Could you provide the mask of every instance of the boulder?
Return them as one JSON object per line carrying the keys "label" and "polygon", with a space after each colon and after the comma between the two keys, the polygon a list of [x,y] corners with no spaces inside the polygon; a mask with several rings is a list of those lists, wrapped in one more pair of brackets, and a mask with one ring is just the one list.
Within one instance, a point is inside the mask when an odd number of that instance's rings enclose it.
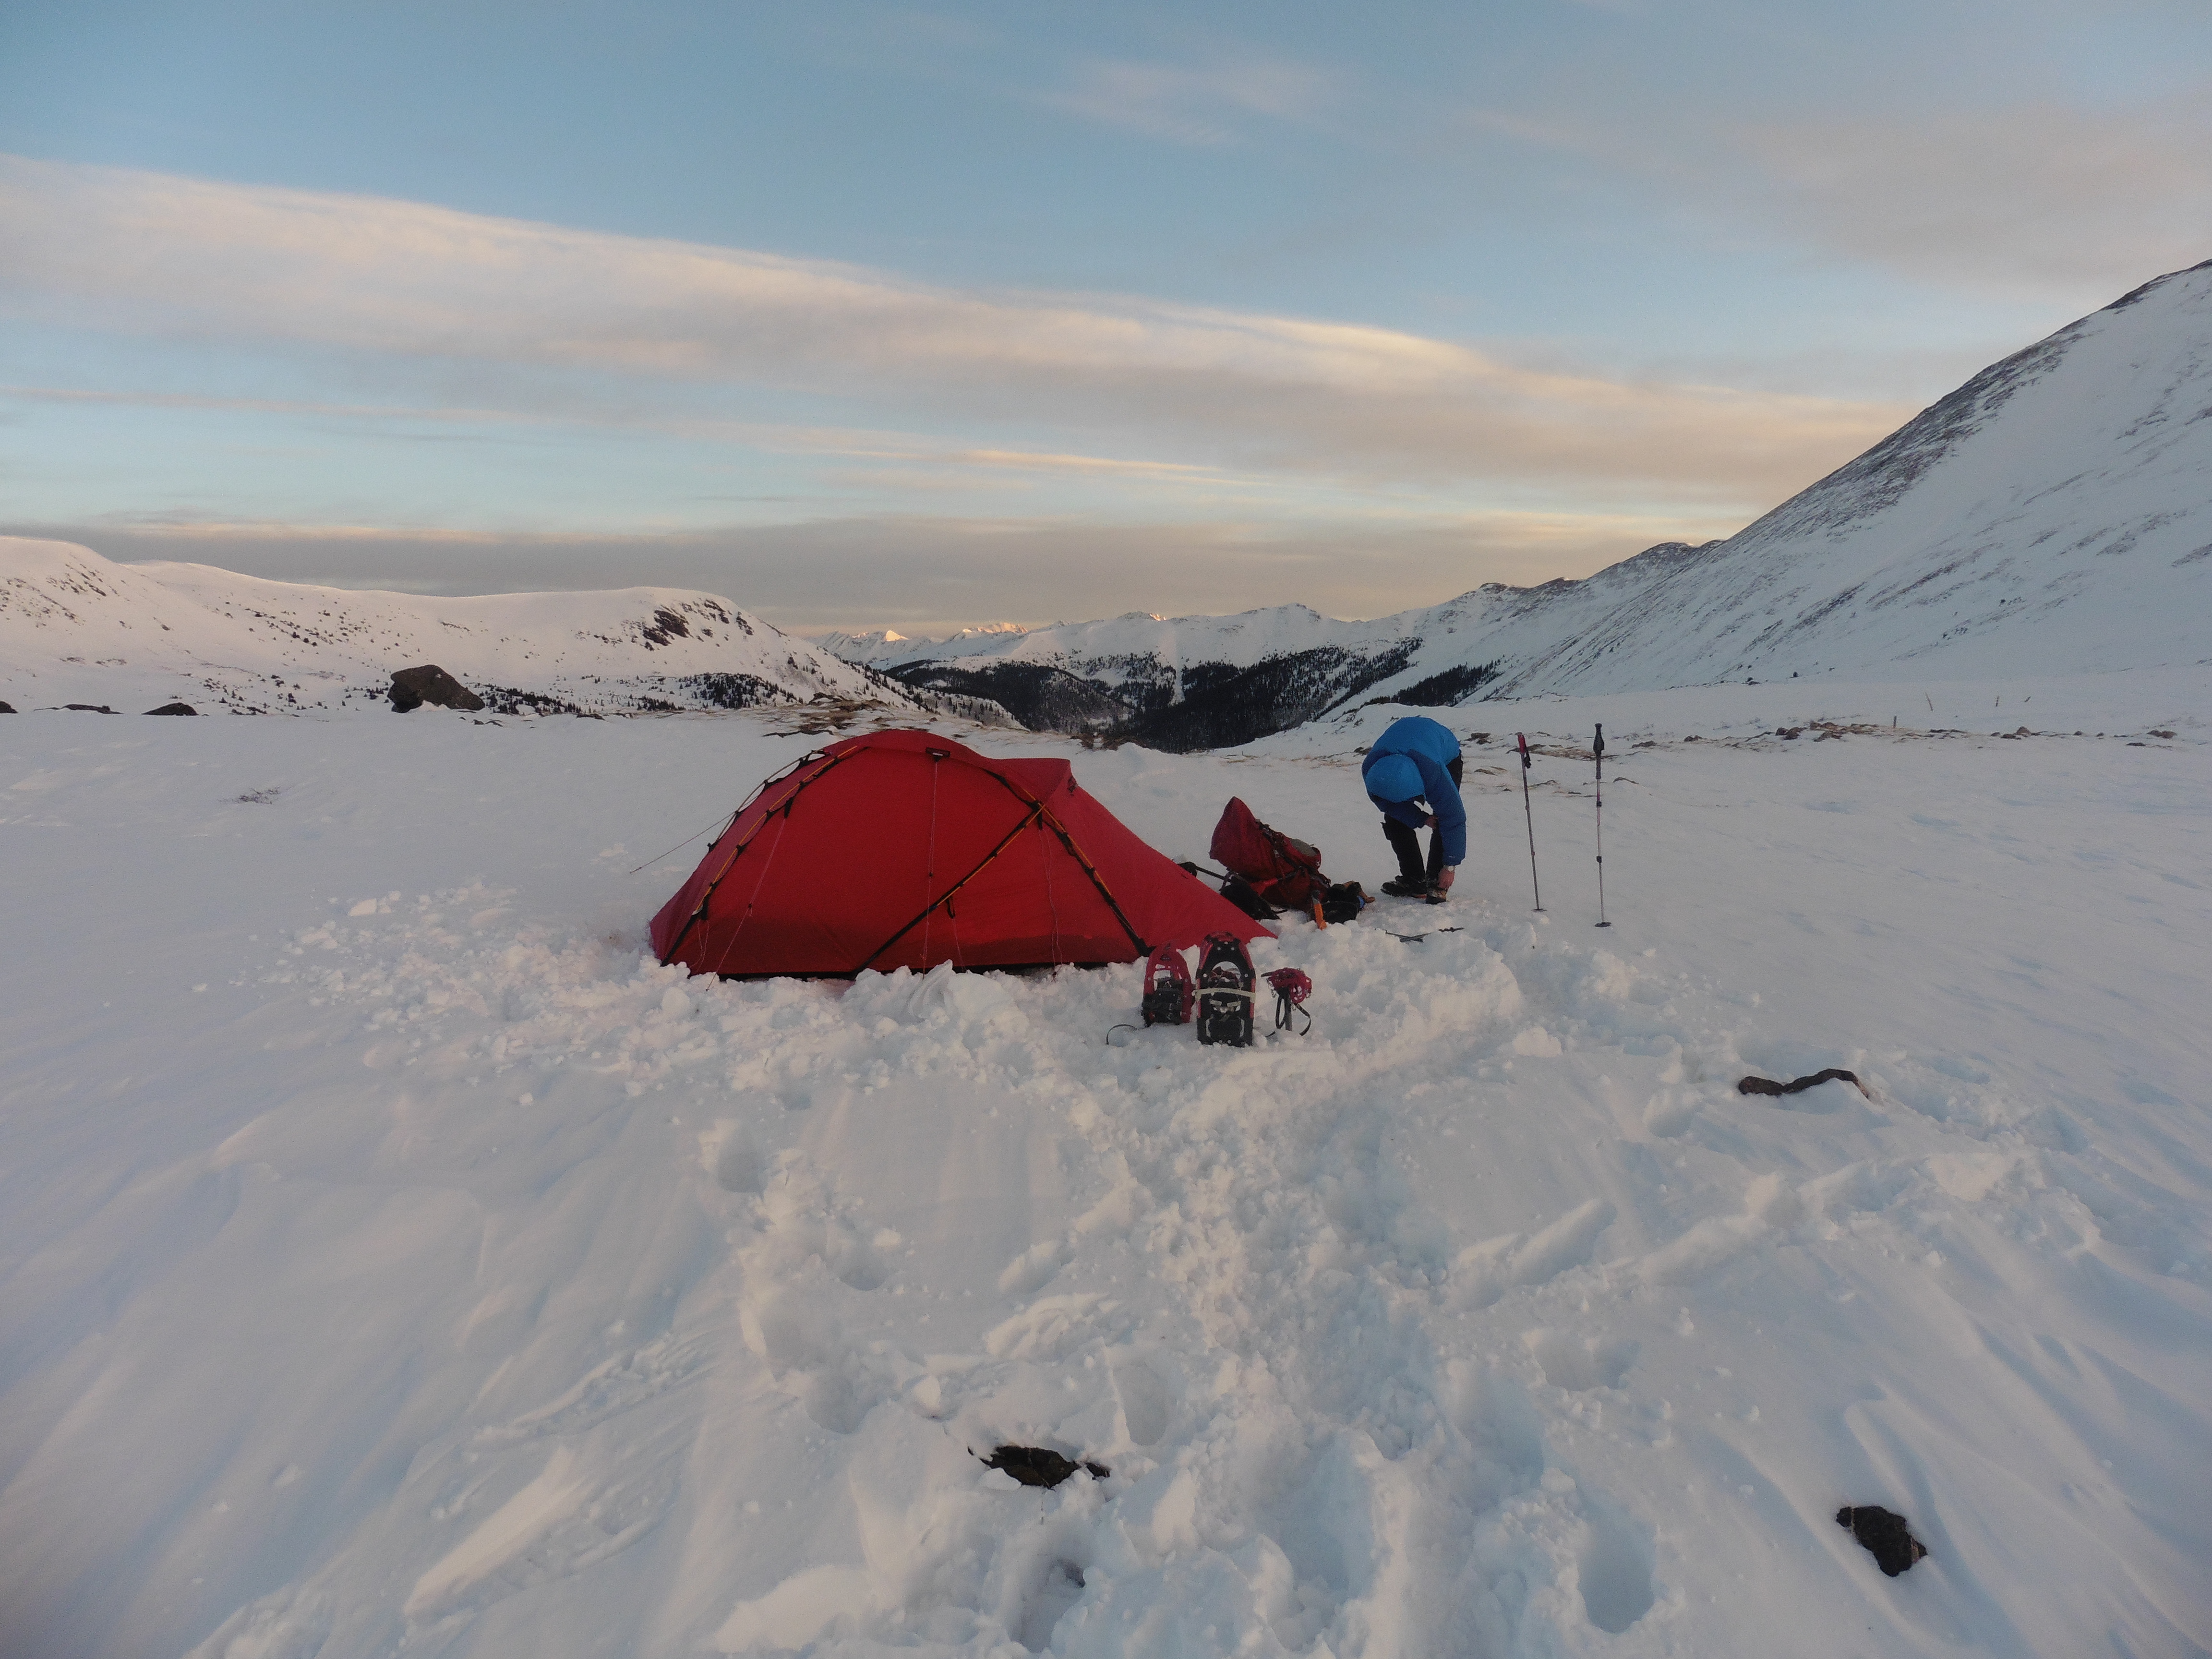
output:
{"label": "boulder", "polygon": [[14,714],[17,712],[12,705],[3,701],[0,701],[0,714]]}
{"label": "boulder", "polygon": [[94,705],[81,703],[70,703],[62,706],[66,711],[94,712],[111,714],[116,712],[111,707],[105,705]]}
{"label": "boulder", "polygon": [[193,707],[182,702],[173,702],[144,712],[149,715],[167,716],[196,716],[198,712]]}
{"label": "boulder", "polygon": [[398,671],[392,676],[388,695],[395,711],[404,713],[427,703],[432,706],[465,711],[478,711],[486,707],[483,699],[436,665],[424,665]]}

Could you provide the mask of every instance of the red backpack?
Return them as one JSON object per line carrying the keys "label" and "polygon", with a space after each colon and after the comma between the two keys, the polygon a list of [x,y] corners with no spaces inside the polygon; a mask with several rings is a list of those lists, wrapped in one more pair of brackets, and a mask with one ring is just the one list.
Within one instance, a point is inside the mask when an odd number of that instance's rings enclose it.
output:
{"label": "red backpack", "polygon": [[1315,847],[1285,835],[1258,820],[1241,799],[1231,799],[1212,836],[1210,854],[1214,861],[1245,880],[1267,902],[1289,908],[1309,911],[1330,886],[1321,870],[1322,855]]}

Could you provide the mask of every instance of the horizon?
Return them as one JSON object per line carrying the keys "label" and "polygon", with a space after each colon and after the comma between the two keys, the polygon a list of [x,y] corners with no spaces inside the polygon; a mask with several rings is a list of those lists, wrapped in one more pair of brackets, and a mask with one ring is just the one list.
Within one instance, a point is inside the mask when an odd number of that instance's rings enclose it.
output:
{"label": "horizon", "polygon": [[8,24],[0,98],[0,419],[9,433],[4,529],[78,542],[123,563],[176,558],[281,580],[441,594],[659,586],[710,591],[792,632],[945,635],[984,621],[1233,613],[1290,602],[1361,619],[1436,604],[1481,586],[1583,578],[1658,544],[1724,538],[1852,458],[1979,369],[2208,252],[2196,228],[2212,222],[2212,20],[2180,5],[1801,9],[1566,4],[1492,19],[1425,7],[1377,27],[1322,8],[1132,9],[1076,23],[999,6],[737,13],[668,0],[624,17],[490,4],[453,17],[339,9],[310,18],[173,14],[132,0]]}
{"label": "horizon", "polygon": [[[1005,618],[979,618],[945,626],[933,634],[886,625],[845,627],[782,623],[763,617],[728,593],[653,582],[635,582],[603,588],[570,586],[520,587],[447,586],[427,581],[410,586],[335,578],[270,576],[202,560],[148,556],[132,559],[108,559],[112,564],[152,570],[168,565],[193,566],[229,574],[344,593],[428,599],[525,597],[542,593],[587,594],[629,591],[688,592],[721,600],[787,635],[819,644],[830,636],[861,640],[878,635],[920,645],[943,643],[960,635],[1024,634],[1110,621],[1145,618],[1163,623],[1198,621],[1301,608],[1334,621],[1373,622],[1416,611],[1435,609],[1486,588],[1500,587],[1516,593],[1558,580],[1577,585],[1589,577],[1549,578],[1546,583],[1521,586],[1488,582],[1390,611],[1342,616],[1291,598],[1231,611],[1156,611],[1137,607],[1093,617],[1065,617],[1025,621]],[[0,525],[0,539],[46,540],[83,548],[105,559],[110,556],[82,542],[37,527],[26,531]],[[1658,544],[1589,574],[1597,574],[1669,544]]]}

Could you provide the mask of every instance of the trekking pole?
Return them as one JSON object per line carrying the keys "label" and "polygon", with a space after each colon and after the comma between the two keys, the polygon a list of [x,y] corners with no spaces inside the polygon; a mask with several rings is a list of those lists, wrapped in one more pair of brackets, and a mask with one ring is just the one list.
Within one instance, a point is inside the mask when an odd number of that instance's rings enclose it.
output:
{"label": "trekking pole", "polygon": [[1533,810],[1530,804],[1528,775],[1531,765],[1531,753],[1524,733],[1516,732],[1517,749],[1523,770],[1524,815],[1527,822],[1531,862],[1532,886],[1535,901],[1534,907],[1534,912],[1542,913],[1533,826]]}
{"label": "trekking pole", "polygon": [[1596,800],[1596,855],[1601,917],[1596,926],[1602,928],[1611,926],[1605,918],[1602,846],[1602,758],[1605,748],[1601,723],[1596,726],[1593,748],[1595,764]]}

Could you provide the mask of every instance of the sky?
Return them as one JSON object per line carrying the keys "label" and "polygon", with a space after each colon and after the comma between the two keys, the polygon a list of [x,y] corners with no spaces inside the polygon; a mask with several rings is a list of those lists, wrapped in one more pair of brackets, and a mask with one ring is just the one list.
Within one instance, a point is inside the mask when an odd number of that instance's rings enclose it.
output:
{"label": "sky", "polygon": [[1297,600],[1338,616],[1377,616],[1495,582],[1578,577],[1657,542],[1723,537],[1856,453],[1973,372],[2156,275],[2212,257],[2212,11],[2196,0],[1868,0],[1850,6],[1649,0],[1385,5],[769,5],[746,0],[432,4],[12,0],[0,9],[0,532],[65,537],[121,559],[183,558],[291,580],[453,592],[649,585],[708,588],[787,627],[929,634],[986,622],[1231,611]]}

